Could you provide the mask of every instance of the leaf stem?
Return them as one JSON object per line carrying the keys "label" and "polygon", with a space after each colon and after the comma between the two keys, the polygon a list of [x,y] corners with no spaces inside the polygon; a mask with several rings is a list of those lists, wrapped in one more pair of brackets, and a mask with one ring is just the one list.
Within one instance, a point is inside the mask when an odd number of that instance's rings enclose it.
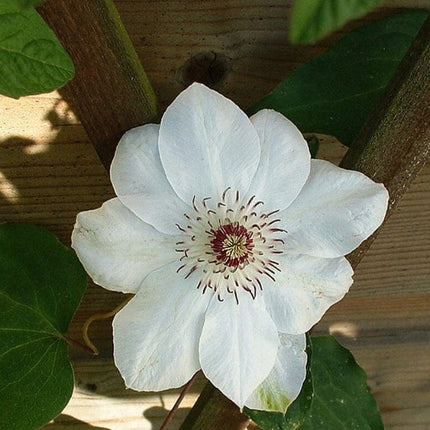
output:
{"label": "leaf stem", "polygon": [[133,296],[131,296],[111,311],[104,313],[98,313],[94,314],[87,319],[84,324],[82,330],[82,334],[86,347],[90,350],[93,355],[98,355],[99,353],[97,348],[90,339],[88,333],[89,326],[95,321],[100,320],[107,319],[113,317],[117,313],[130,301]]}
{"label": "leaf stem", "polygon": [[159,430],[167,430],[168,426],[179,407],[185,396],[188,392],[193,384],[199,372],[196,372],[194,375],[187,383],[183,388],[180,394],[173,407],[169,412],[165,418]]}

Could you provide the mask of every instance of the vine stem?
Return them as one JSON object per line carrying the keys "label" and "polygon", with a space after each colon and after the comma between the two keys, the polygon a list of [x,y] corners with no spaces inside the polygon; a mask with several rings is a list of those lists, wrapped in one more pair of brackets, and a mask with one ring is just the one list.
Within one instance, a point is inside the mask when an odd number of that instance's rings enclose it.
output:
{"label": "vine stem", "polygon": [[88,333],[89,326],[95,321],[100,320],[107,319],[113,317],[117,313],[130,301],[133,296],[131,296],[111,311],[104,313],[97,313],[89,317],[85,322],[82,329],[82,334],[86,347],[90,350],[93,355],[98,355],[99,353],[98,349],[90,339]]}
{"label": "vine stem", "polygon": [[89,346],[78,341],[74,339],[65,336],[60,337],[69,345],[81,349],[86,352],[90,354],[94,354],[94,353],[93,349],[89,347]]}
{"label": "vine stem", "polygon": [[167,430],[169,424],[173,418],[174,415],[177,411],[186,394],[187,394],[194,382],[199,372],[196,372],[194,375],[187,383],[183,388],[180,394],[173,407],[169,412],[165,418],[159,430]]}

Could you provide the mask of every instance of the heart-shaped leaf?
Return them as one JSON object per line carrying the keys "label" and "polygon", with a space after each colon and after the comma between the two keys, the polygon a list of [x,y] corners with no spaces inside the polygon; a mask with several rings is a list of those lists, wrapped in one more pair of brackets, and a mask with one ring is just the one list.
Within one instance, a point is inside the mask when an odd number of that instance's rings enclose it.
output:
{"label": "heart-shaped leaf", "polygon": [[351,144],[365,120],[375,105],[428,15],[428,11],[412,11],[393,16],[372,24],[360,28],[350,33],[324,54],[300,67],[292,73],[272,92],[251,108],[248,113],[252,114],[261,109],[267,108],[279,111],[292,121],[304,133],[321,133],[335,136],[343,143],[347,145]]}
{"label": "heart-shaped leaf", "polygon": [[293,6],[290,24],[290,42],[296,44],[307,44],[312,43],[332,32],[340,28],[348,21],[362,16],[382,3],[382,0],[350,0],[346,1],[332,0],[295,0]]}
{"label": "heart-shaped leaf", "polygon": [[247,415],[252,419],[264,430],[313,430],[317,429],[332,430],[383,430],[383,424],[375,401],[367,388],[365,372],[359,367],[351,353],[340,345],[333,337],[308,337],[307,352],[308,356],[307,377],[298,398],[290,405],[285,416],[279,413],[274,413],[250,410],[246,410]]}
{"label": "heart-shaped leaf", "polygon": [[54,235],[38,227],[22,224],[2,224],[0,228],[0,399],[0,428],[11,430],[29,430],[39,428],[60,413],[68,402],[72,393],[74,380],[71,366],[67,354],[67,346],[64,335],[79,304],[86,285],[86,275],[73,251],[61,244]]}
{"label": "heart-shaped leaf", "polygon": [[70,58],[54,34],[39,15],[33,7],[20,7],[16,0],[2,0],[0,4],[0,94],[16,98],[26,95],[48,92],[61,87],[74,76],[74,67]]}

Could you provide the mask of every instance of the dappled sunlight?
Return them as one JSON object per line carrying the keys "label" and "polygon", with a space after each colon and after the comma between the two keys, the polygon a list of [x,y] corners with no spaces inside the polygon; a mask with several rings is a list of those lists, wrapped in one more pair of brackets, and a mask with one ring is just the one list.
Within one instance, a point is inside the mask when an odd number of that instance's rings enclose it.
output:
{"label": "dappled sunlight", "polygon": [[45,95],[24,97],[18,100],[0,96],[0,222],[28,222],[45,227],[58,236],[66,244],[70,243],[70,234],[77,213],[94,207],[111,196],[112,192],[108,176],[97,156],[75,114],[56,91]]}
{"label": "dappled sunlight", "polygon": [[21,196],[19,189],[13,182],[15,176],[21,176],[18,171],[23,169],[26,164],[25,159],[22,155],[34,155],[43,153],[48,151],[50,142],[54,140],[59,132],[49,121],[48,114],[58,103],[59,93],[52,92],[50,97],[41,98],[36,100],[31,97],[24,97],[17,100],[8,97],[0,96],[0,193],[0,197],[12,204],[18,203]]}
{"label": "dappled sunlight", "polygon": [[61,131],[61,126],[68,125],[77,125],[79,122],[76,116],[65,101],[60,96],[57,92],[53,92],[45,96],[37,99],[33,97],[24,97],[17,100],[2,96],[0,96],[0,137],[1,139],[0,144],[11,139],[18,144],[20,140],[27,142],[23,150],[24,154],[32,155],[42,153],[49,150],[49,144],[55,140]]}
{"label": "dappled sunlight", "polygon": [[329,334],[333,336],[339,336],[353,340],[355,340],[359,333],[359,328],[357,324],[351,322],[345,321],[341,321],[343,322],[338,322],[334,323],[329,326]]}
{"label": "dappled sunlight", "polygon": [[64,99],[58,98],[50,110],[46,112],[42,120],[50,124],[51,129],[56,130],[58,126],[66,125],[79,124],[79,121],[67,102]]}
{"label": "dappled sunlight", "polygon": [[4,198],[7,202],[13,203],[19,199],[19,192],[17,188],[9,181],[7,179],[0,169],[0,198]]}
{"label": "dappled sunlight", "polygon": [[74,416],[64,414],[60,414],[46,426],[43,428],[49,429],[64,428],[62,427],[78,428],[81,430],[85,429],[100,430],[110,430],[109,428],[105,427],[94,426],[73,417]]}
{"label": "dappled sunlight", "polygon": [[53,92],[43,97],[38,98],[30,97],[23,97],[18,100],[2,96],[0,96],[0,138],[2,141],[12,137],[20,137],[31,140],[35,143],[47,143],[53,140],[58,132],[58,130],[54,129],[47,115],[51,110],[55,109],[56,104],[61,100],[58,92]]}
{"label": "dappled sunlight", "polygon": [[[79,385],[79,369],[77,373],[77,383],[73,395],[62,416],[74,416],[79,409],[79,420],[90,423],[97,428],[107,428],[111,430],[122,430],[126,421],[127,428],[134,428],[142,430],[155,430],[159,428],[165,417],[173,406],[179,395],[180,389],[166,391],[161,393],[139,392],[125,389],[121,379],[114,376],[115,370],[109,366],[109,375],[114,378],[101,382]],[[202,377],[185,397],[179,409],[175,415],[173,424],[177,425],[184,420],[197,398],[204,382]],[[121,395],[112,398],[112,392],[107,396],[102,393],[107,389],[116,391]],[[124,420],[118,420],[119,416],[128,418]],[[61,424],[62,420],[55,421]]]}
{"label": "dappled sunlight", "polygon": [[23,147],[22,152],[27,155],[34,155],[43,153],[48,151],[49,149],[49,144],[43,144],[33,143]]}

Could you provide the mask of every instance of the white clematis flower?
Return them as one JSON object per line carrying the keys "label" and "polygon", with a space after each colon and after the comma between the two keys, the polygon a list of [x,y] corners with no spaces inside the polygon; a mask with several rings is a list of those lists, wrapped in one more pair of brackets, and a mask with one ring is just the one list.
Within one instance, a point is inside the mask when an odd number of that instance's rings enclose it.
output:
{"label": "white clematis flower", "polygon": [[130,130],[121,140],[111,167],[111,178],[117,197],[106,202],[100,209],[79,213],[72,238],[73,246],[87,271],[96,283],[110,290],[136,294],[116,316],[113,323],[114,359],[128,387],[138,390],[156,391],[182,386],[200,369],[212,383],[239,406],[283,412],[299,393],[306,374],[305,334],[322,316],[329,307],[343,297],[351,285],[353,272],[345,256],[376,230],[384,219],[388,198],[386,189],[360,173],[342,169],[324,161],[311,160],[306,142],[294,124],[275,111],[263,110],[249,118],[231,101],[200,84],[194,84],[179,95],[166,111],[159,125],[150,124]]}

